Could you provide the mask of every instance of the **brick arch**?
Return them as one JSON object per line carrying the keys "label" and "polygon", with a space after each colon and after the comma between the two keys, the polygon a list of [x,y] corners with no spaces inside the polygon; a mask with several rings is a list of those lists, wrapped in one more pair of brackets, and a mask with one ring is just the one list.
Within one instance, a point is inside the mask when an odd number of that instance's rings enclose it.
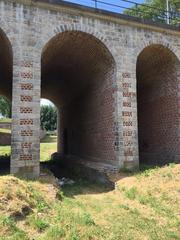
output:
{"label": "brick arch", "polygon": [[6,22],[2,20],[0,20],[0,31],[4,38],[7,42],[10,48],[11,48],[12,53],[13,55],[13,39],[11,39],[11,37],[10,32],[11,32]]}
{"label": "brick arch", "polygon": [[111,53],[105,44],[94,35],[89,31],[77,28],[65,28],[60,29],[56,29],[56,35],[51,37],[47,36],[49,40],[43,49],[42,54],[42,76],[41,87],[42,97],[47,98],[54,101],[59,108],[61,117],[60,124],[60,143],[59,150],[65,155],[73,155],[77,158],[84,158],[85,161],[96,161],[102,164],[107,163],[116,165],[116,156],[114,152],[114,146],[115,136],[113,131],[115,118],[114,113],[115,104],[114,93],[114,81],[116,81],[116,72],[115,61]]}
{"label": "brick arch", "polygon": [[87,25],[79,24],[63,24],[65,25],[61,25],[57,26],[50,31],[45,36],[45,37],[40,40],[37,44],[37,46],[38,50],[40,45],[41,53],[44,47],[52,38],[61,33],[69,31],[77,31],[89,34],[93,36],[101,42],[109,51],[115,60],[116,51],[112,48],[112,45],[106,37],[104,33],[102,32],[96,31],[96,29],[91,27]]}
{"label": "brick arch", "polygon": [[12,55],[14,55],[14,48],[17,48],[17,46],[18,45],[14,44],[14,34],[11,27],[13,26],[9,26],[9,25],[8,21],[4,21],[3,19],[0,19],[0,29],[4,34],[7,40],[8,41],[12,51]]}
{"label": "brick arch", "polygon": [[156,43],[146,44],[142,46],[137,58],[136,67],[137,89],[138,115],[138,122],[140,162],[154,164],[161,164],[179,161],[179,141],[180,139],[178,135],[179,123],[179,105],[178,101],[179,87],[179,76],[180,62],[177,55],[173,52],[176,50],[168,45],[161,42]]}
{"label": "brick arch", "polygon": [[[5,26],[7,25],[2,21],[0,21],[0,47],[1,45],[0,50],[0,96],[2,96],[9,100],[10,102],[12,98],[13,76],[12,78],[13,66],[13,53],[11,41],[10,41],[8,36],[7,35],[7,29]],[[6,134],[1,134],[0,138],[1,144],[11,144],[11,136]],[[9,171],[9,163],[6,170]]]}
{"label": "brick arch", "polygon": [[0,19],[0,28],[4,33],[6,35],[8,39],[11,39],[10,34],[9,35],[10,31],[7,21],[5,21],[2,19]]}
{"label": "brick arch", "polygon": [[135,50],[135,54],[136,58],[134,59],[136,63],[138,57],[143,50],[147,47],[153,45],[161,45],[161,46],[166,48],[176,56],[179,61],[180,61],[180,53],[177,48],[172,45],[171,46],[168,42],[164,41],[160,40],[162,41],[152,41],[142,42],[141,45],[138,45]]}
{"label": "brick arch", "polygon": [[13,63],[13,47],[9,38],[7,35],[6,30],[3,29],[5,28],[0,27],[0,38],[2,46],[0,52],[0,69],[2,76],[0,87],[0,93],[9,99],[11,99],[12,89],[12,81]]}

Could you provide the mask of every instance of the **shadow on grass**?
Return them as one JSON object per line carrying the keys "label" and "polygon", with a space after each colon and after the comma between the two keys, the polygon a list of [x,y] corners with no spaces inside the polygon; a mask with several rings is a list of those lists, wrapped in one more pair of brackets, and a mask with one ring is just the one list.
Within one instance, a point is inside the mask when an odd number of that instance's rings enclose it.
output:
{"label": "shadow on grass", "polygon": [[[76,176],[75,184],[71,185],[66,185],[61,188],[62,191],[64,196],[74,198],[74,196],[84,194],[90,194],[105,193],[113,190],[114,188],[110,185],[100,183],[96,182],[92,182],[84,178],[80,178],[80,176]],[[161,167],[159,166],[147,165],[141,165],[139,171],[131,172],[133,171],[123,171],[118,173],[117,176],[117,181],[124,178],[128,178],[128,177],[140,175],[148,177],[149,176]],[[171,166],[175,165],[174,163],[170,163],[169,166]],[[162,167],[164,167],[165,166],[160,166]]]}
{"label": "shadow on grass", "polygon": [[[62,158],[61,160],[61,157],[45,162],[41,163],[42,166],[48,169],[59,179],[64,178],[62,177],[69,178],[75,181],[75,183],[71,185],[64,185],[61,189],[64,195],[68,197],[74,197],[75,195],[86,194],[92,194],[103,193],[111,191],[115,188],[115,182],[116,182],[124,178],[141,175],[144,176],[150,176],[152,173],[160,168],[160,166],[154,165],[140,165],[140,169],[136,171],[131,171],[124,169],[123,169],[109,180],[109,183],[105,178],[104,180],[102,175],[98,176],[98,172],[93,170],[90,171],[84,168],[81,169],[82,166],[74,164],[74,165],[70,162],[66,161],[65,165]],[[168,164],[171,165],[173,164]]]}
{"label": "shadow on grass", "polygon": [[46,135],[41,141],[41,143],[57,143],[57,136],[53,135]]}
{"label": "shadow on grass", "polygon": [[[65,177],[66,178],[74,180],[75,183],[71,185],[68,184],[61,187],[61,191],[62,191],[64,196],[69,197],[73,197],[76,195],[84,194],[103,193],[111,191],[114,189],[114,184],[109,181],[109,183],[106,179],[105,182],[102,176],[98,176],[97,175],[97,172],[93,172],[87,173],[87,169],[80,169],[79,165],[75,165],[70,167],[65,164],[60,160],[62,159],[51,160],[46,162],[42,162],[41,165],[44,168],[48,169],[53,173],[56,178],[61,179]],[[96,176],[100,178],[100,182],[99,179],[96,182],[94,176]],[[92,178],[91,178],[90,174],[93,174]]]}
{"label": "shadow on grass", "polygon": [[[61,162],[61,159],[57,159],[55,160],[51,160],[46,162],[42,162],[41,165],[42,168],[52,172],[56,178],[60,179],[64,177],[69,178],[75,181],[75,183],[71,185],[64,185],[61,189],[62,192],[64,196],[73,198],[77,195],[86,194],[96,194],[105,193],[113,190],[114,188],[115,183],[114,181],[114,186],[112,182],[108,183],[104,183],[96,181],[94,181],[94,175],[92,179],[87,178],[86,173],[87,172],[83,169],[79,170],[77,166],[71,167],[70,168],[65,165]],[[149,176],[152,172],[157,170],[161,167],[165,167],[164,166],[146,165],[142,164],[144,165],[140,165],[140,170],[135,172],[124,170],[118,173],[117,176],[116,180],[118,181],[120,179],[138,175],[141,174],[145,176]],[[0,176],[6,175],[10,173],[10,156],[6,155],[2,156],[0,156]],[[175,163],[171,163],[167,165],[172,167],[176,164]]]}
{"label": "shadow on grass", "polygon": [[73,185],[63,185],[65,186],[61,187],[61,190],[64,196],[68,197],[73,198],[77,195],[81,195],[96,194],[106,193],[110,191],[112,191],[112,187],[111,189],[110,186],[104,185],[101,183],[94,183],[87,181],[89,180],[82,179],[77,179]]}

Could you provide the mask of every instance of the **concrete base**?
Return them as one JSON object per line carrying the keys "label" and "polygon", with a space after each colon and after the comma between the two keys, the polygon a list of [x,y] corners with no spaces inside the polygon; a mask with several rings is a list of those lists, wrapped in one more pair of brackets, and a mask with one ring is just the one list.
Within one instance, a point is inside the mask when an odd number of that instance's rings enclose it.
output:
{"label": "concrete base", "polygon": [[[100,166],[99,162],[98,164],[94,163],[94,165],[91,161],[91,167],[90,164],[83,164],[86,162],[82,160],[82,159],[78,161],[78,159],[74,159],[71,155],[71,157],[63,157],[57,154],[53,154],[52,159],[52,163],[49,163],[50,170],[54,173],[56,177],[58,177],[63,174],[61,172],[62,168],[66,169],[66,172],[68,172],[68,176],[73,176],[82,178],[86,179],[91,182],[97,183],[104,184],[108,186],[113,190],[115,186],[113,182],[108,178],[108,171],[105,171],[105,167],[104,169],[102,165],[100,169],[97,165]],[[113,173],[117,172],[117,170],[115,171],[116,170],[110,172]],[[109,171],[109,166],[107,168]],[[111,169],[113,169],[112,167],[111,165]]]}

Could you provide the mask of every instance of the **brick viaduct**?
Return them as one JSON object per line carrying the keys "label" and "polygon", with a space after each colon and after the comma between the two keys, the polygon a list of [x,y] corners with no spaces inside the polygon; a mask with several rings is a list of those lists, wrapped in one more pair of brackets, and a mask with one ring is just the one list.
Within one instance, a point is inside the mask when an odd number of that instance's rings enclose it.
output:
{"label": "brick viaduct", "polygon": [[123,168],[137,168],[140,162],[166,163],[180,161],[180,107],[180,33],[178,28],[148,22],[103,11],[66,3],[50,0],[31,1],[27,0],[8,0],[0,2],[0,94],[12,99],[12,140],[11,173],[34,177],[39,176],[40,97],[46,98],[54,102],[59,110],[59,130],[58,153],[93,167],[108,171]]}

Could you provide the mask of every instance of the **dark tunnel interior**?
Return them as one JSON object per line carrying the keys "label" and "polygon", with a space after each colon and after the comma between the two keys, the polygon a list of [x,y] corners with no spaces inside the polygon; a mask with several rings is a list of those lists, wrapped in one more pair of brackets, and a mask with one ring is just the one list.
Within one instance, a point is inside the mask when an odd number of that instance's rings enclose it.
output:
{"label": "dark tunnel interior", "polygon": [[176,155],[178,155],[179,143],[178,131],[179,127],[178,90],[178,73],[179,63],[176,56],[167,48],[161,45],[150,45],[141,52],[137,60],[137,83],[138,105],[138,119],[139,141],[139,149],[140,163],[157,164],[163,164],[176,161]]}
{"label": "dark tunnel interior", "polygon": [[115,65],[113,57],[107,48],[100,40],[89,34],[78,31],[68,31],[59,34],[49,41],[44,48],[42,55],[42,68],[41,91],[41,97],[46,98],[54,102],[59,109],[60,119],[59,151],[65,155],[70,155],[92,161],[114,163],[115,159],[114,152],[114,135],[113,133],[114,119],[113,111],[114,113],[113,83],[115,76]]}

